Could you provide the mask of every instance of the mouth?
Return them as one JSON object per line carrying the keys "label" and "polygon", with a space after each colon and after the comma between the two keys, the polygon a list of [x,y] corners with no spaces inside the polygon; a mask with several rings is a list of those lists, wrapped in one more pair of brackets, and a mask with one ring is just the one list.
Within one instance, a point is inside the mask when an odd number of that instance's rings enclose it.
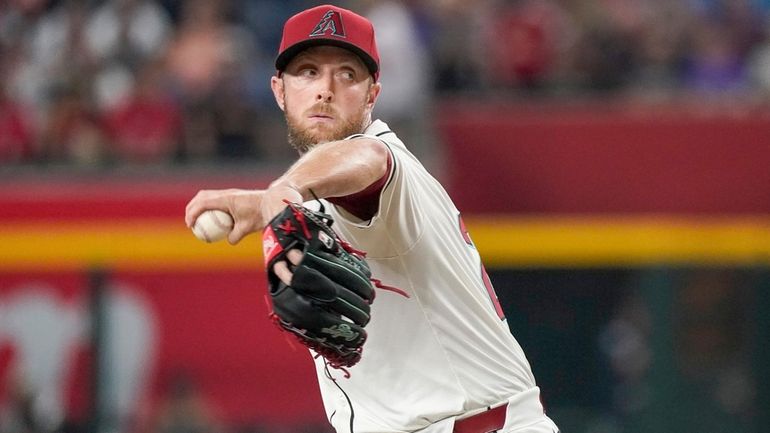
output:
{"label": "mouth", "polygon": [[334,120],[334,119],[331,115],[320,113],[316,113],[318,114],[311,114],[308,118],[315,120],[327,121]]}

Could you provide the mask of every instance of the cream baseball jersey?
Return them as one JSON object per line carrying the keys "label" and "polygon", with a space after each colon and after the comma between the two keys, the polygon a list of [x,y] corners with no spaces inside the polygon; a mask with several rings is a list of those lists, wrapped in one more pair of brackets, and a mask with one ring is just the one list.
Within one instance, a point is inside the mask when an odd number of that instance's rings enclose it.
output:
{"label": "cream baseball jersey", "polygon": [[337,432],[366,433],[406,432],[451,433],[455,418],[509,402],[509,415],[520,404],[535,408],[513,421],[525,426],[543,416],[533,375],[523,352],[509,330],[477,251],[466,232],[459,213],[444,189],[423,167],[384,122],[377,120],[364,133],[387,144],[392,156],[391,172],[379,199],[379,210],[371,220],[362,221],[341,208],[325,203],[335,222],[333,228],[356,248],[366,251],[373,278],[405,291],[408,296],[380,289],[372,306],[372,319],[366,328],[368,335],[361,362],[349,369],[349,378],[342,371],[329,368],[321,357],[315,358],[321,392],[327,415]]}

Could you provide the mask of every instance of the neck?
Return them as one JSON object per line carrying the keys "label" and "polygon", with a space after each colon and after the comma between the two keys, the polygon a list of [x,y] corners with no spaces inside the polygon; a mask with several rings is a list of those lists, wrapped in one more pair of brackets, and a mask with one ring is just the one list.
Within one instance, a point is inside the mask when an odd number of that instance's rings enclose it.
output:
{"label": "neck", "polygon": [[361,134],[362,132],[363,134],[373,122],[373,121],[370,114],[366,119],[362,126]]}

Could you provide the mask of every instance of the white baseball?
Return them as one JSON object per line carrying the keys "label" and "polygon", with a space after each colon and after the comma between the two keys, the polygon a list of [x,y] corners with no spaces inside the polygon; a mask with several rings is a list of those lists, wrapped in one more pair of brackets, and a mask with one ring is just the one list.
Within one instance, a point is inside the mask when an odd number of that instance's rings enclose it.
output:
{"label": "white baseball", "polygon": [[200,215],[196,220],[192,230],[196,237],[201,240],[209,243],[219,241],[227,237],[234,225],[234,221],[232,217],[229,213],[219,210],[207,210]]}

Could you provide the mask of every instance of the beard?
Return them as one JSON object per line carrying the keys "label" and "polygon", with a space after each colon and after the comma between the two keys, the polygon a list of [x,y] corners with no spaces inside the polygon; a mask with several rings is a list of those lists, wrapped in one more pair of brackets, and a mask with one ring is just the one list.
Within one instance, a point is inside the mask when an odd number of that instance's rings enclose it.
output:
{"label": "beard", "polygon": [[[343,119],[342,123],[335,127],[329,127],[322,124],[312,128],[308,128],[304,129],[299,126],[300,122],[289,114],[289,101],[286,99],[284,113],[288,129],[288,140],[290,145],[301,154],[304,154],[315,146],[323,143],[340,140],[355,134],[362,133],[368,124],[368,118],[365,107],[366,103],[362,103],[361,108],[351,117],[347,119]],[[309,111],[331,115],[335,118],[339,118],[334,109],[329,106],[325,103],[314,105]]]}

